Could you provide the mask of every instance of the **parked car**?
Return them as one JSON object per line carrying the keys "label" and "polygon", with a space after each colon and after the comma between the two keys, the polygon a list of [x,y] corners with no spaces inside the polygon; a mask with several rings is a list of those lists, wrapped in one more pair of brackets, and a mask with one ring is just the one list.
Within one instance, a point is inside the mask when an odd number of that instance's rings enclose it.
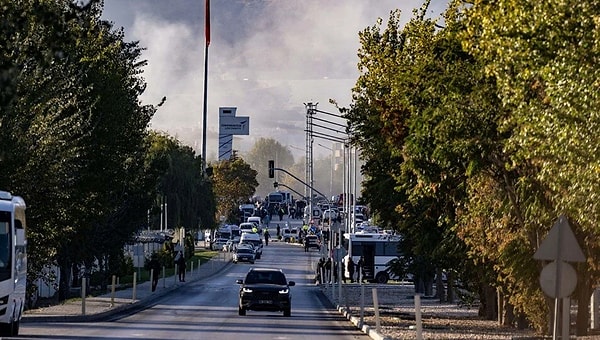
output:
{"label": "parked car", "polygon": [[294,281],[287,281],[286,277],[281,269],[263,268],[252,268],[247,273],[245,279],[238,279],[236,282],[240,284],[239,297],[239,315],[246,315],[246,310],[263,311],[282,311],[284,316],[288,317],[291,316],[291,297],[290,287],[295,285]]}
{"label": "parked car", "polygon": [[252,264],[256,263],[255,262],[255,252],[253,248],[248,246],[241,246],[243,247],[238,247],[233,253],[233,257],[232,259],[233,263],[244,262],[248,262]]}

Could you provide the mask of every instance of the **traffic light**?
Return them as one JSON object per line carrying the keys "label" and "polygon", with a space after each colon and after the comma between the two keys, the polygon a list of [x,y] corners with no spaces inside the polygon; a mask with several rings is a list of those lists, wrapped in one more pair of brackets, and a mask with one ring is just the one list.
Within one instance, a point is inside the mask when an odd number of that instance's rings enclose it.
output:
{"label": "traffic light", "polygon": [[274,160],[269,160],[268,163],[269,178],[274,178]]}
{"label": "traffic light", "polygon": [[273,182],[273,184],[274,188],[278,188],[278,182]]}

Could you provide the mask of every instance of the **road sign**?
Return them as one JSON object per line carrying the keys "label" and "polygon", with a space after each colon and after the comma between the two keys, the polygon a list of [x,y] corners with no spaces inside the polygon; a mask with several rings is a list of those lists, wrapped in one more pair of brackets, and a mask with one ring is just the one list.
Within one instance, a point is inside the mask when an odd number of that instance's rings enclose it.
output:
{"label": "road sign", "polygon": [[539,260],[543,260],[556,261],[560,260],[568,262],[585,262],[586,259],[568,222],[567,216],[561,215],[540,245],[540,246],[532,258]]}
{"label": "road sign", "polygon": [[[570,296],[573,291],[575,290],[577,282],[577,274],[573,267],[568,263],[561,261],[554,261],[545,266],[544,267],[540,275],[540,284],[544,293],[553,298],[562,298]],[[559,273],[560,277],[557,281],[557,273]],[[556,267],[560,265],[560,268]],[[557,286],[560,281],[560,284]]]}
{"label": "road sign", "polygon": [[333,253],[333,257],[334,261],[338,262],[342,260],[347,254],[347,252],[345,248],[334,248]]}

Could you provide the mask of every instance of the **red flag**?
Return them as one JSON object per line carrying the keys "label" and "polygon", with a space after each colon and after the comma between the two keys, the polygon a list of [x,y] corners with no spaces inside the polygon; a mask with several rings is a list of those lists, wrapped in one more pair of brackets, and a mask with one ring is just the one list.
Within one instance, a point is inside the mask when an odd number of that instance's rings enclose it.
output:
{"label": "red flag", "polygon": [[205,32],[206,46],[209,46],[210,42],[210,0],[206,0],[205,5],[206,3],[205,12]]}

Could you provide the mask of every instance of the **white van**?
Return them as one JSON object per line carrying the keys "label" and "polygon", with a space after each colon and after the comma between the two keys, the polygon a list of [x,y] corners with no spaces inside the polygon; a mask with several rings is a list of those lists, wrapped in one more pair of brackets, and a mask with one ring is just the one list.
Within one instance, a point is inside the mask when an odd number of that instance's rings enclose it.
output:
{"label": "white van", "polygon": [[253,232],[253,228],[257,227],[256,226],[254,223],[248,222],[244,222],[239,225],[239,230],[241,235],[242,234],[250,232],[250,233]]}
{"label": "white van", "polygon": [[262,240],[259,234],[250,232],[245,232],[241,234],[240,242],[238,243],[243,244],[247,243],[252,244],[254,248],[256,253],[256,258],[259,260],[262,254],[262,247],[263,245]]}
{"label": "white van", "polygon": [[247,219],[248,224],[249,223],[255,223],[258,229],[258,232],[262,234],[263,228],[262,221],[260,217],[258,216],[252,216]]}
{"label": "white van", "polygon": [[251,223],[255,223],[258,227],[262,227],[262,222],[261,217],[257,216],[250,216],[252,217],[248,217],[247,222]]}

